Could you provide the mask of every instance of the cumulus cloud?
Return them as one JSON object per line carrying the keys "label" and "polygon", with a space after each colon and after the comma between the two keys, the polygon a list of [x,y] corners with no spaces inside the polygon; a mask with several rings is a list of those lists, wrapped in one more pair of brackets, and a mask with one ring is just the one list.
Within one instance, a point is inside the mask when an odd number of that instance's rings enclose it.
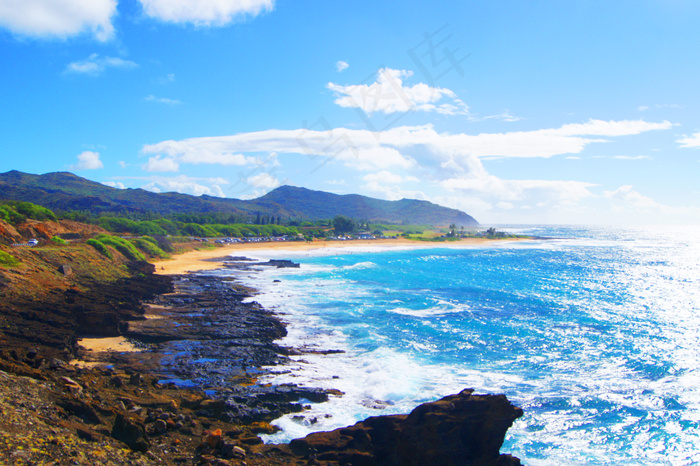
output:
{"label": "cumulus cloud", "polygon": [[349,67],[349,65],[347,62],[343,61],[338,61],[336,64],[336,68],[338,72],[342,72],[343,71]]}
{"label": "cumulus cloud", "polygon": [[80,74],[92,76],[97,76],[101,74],[109,68],[128,69],[136,68],[139,66],[135,62],[116,57],[102,57],[95,53],[90,55],[87,59],[70,63],[63,72],[67,74]]}
{"label": "cumulus cloud", "polygon": [[142,166],[142,169],[149,172],[175,172],[179,170],[179,165],[177,161],[172,158],[166,157],[162,157],[158,155],[150,158],[149,159],[146,164]]}
{"label": "cumulus cloud", "polygon": [[469,107],[458,98],[454,92],[445,88],[432,87],[421,82],[412,86],[404,85],[403,80],[414,75],[411,71],[383,68],[378,71],[376,81],[369,84],[350,85],[344,86],[333,83],[328,83],[327,88],[334,92],[337,97],[335,103],[342,107],[357,108],[369,115],[378,112],[389,114],[399,112],[417,111],[434,112],[451,115],[460,114],[465,115],[469,113]]}
{"label": "cumulus cloud", "polygon": [[111,39],[114,33],[112,18],[117,12],[117,0],[5,0],[0,2],[0,26],[8,29],[16,35],[45,39],[56,38],[63,39],[83,33],[92,34],[98,41],[105,41]]}
{"label": "cumulus cloud", "polygon": [[680,147],[687,148],[700,148],[700,130],[690,136],[685,136],[681,138],[676,141],[680,144]]}
{"label": "cumulus cloud", "polygon": [[176,99],[162,98],[155,97],[154,95],[148,95],[144,100],[149,102],[153,102],[160,103],[168,105],[180,105],[182,102]]}
{"label": "cumulus cloud", "polygon": [[278,187],[282,183],[273,176],[268,173],[261,173],[248,177],[247,180],[248,184],[256,188],[271,189]]}
{"label": "cumulus cloud", "polygon": [[146,15],[161,21],[179,24],[191,23],[200,26],[223,26],[247,16],[256,16],[266,11],[271,11],[274,7],[274,0],[139,0]]}
{"label": "cumulus cloud", "polygon": [[218,197],[226,197],[220,185],[228,184],[228,181],[222,178],[193,178],[182,175],[171,178],[158,178],[141,187],[146,190],[158,193],[165,192],[176,192],[198,196],[207,195]]}
{"label": "cumulus cloud", "polygon": [[70,169],[75,170],[90,170],[99,169],[103,168],[103,164],[100,158],[99,152],[85,151],[77,156],[78,163],[70,166]]}

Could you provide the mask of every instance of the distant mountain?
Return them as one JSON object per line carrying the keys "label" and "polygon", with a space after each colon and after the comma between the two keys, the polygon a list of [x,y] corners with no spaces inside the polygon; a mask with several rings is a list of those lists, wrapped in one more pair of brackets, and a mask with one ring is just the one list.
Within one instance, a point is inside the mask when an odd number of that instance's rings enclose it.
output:
{"label": "distant mountain", "polygon": [[462,226],[477,226],[478,222],[474,218],[459,210],[443,207],[426,201],[406,199],[395,201],[386,201],[355,194],[341,195],[289,186],[282,186],[253,201],[256,205],[268,207],[279,205],[290,211],[302,213],[305,218],[312,219],[326,219],[341,214],[349,217],[371,221],[423,225],[448,225],[453,223]]}
{"label": "distant mountain", "polygon": [[59,172],[37,175],[14,171],[0,174],[0,199],[27,201],[55,210],[80,210],[98,214],[107,212],[118,213],[140,213],[151,212],[163,215],[178,213],[205,213],[220,212],[245,216],[272,215],[299,220],[329,219],[337,215],[344,215],[352,218],[378,222],[432,225],[444,225],[475,226],[479,223],[466,213],[424,201],[404,199],[399,201],[384,201],[360,195],[341,195],[288,186],[282,186],[259,198],[247,201],[209,196],[195,196],[177,193],[155,193],[141,189],[117,189],[65,172]]}

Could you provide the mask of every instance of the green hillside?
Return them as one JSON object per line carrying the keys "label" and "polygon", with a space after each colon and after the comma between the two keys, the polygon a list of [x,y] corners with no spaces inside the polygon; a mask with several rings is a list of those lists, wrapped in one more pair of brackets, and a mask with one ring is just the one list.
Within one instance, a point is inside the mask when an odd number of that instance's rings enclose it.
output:
{"label": "green hillside", "polygon": [[55,211],[79,211],[97,215],[108,213],[138,217],[152,215],[168,216],[175,214],[207,214],[218,213],[252,219],[261,214],[285,219],[302,220],[330,219],[338,215],[375,222],[433,225],[446,225],[475,226],[479,223],[466,213],[424,201],[404,199],[399,201],[386,201],[359,195],[340,195],[288,186],[280,187],[259,198],[247,201],[209,196],[195,196],[177,193],[155,193],[141,189],[116,189],[64,171],[39,175],[11,171],[0,174],[0,199],[24,201],[43,206]]}

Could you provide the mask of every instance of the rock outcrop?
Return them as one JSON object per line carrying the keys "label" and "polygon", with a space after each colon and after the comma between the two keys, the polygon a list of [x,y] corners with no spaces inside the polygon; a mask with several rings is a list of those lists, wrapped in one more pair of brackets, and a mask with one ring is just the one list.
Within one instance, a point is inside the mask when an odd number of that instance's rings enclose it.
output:
{"label": "rock outcrop", "polygon": [[521,409],[512,405],[504,395],[474,395],[470,388],[456,395],[451,395],[435,402],[420,405],[407,415],[371,417],[350,427],[338,429],[331,432],[314,433],[304,438],[292,441],[289,446],[293,454],[317,462],[327,462],[331,464],[376,465],[390,466],[395,465],[496,465],[503,466],[520,465],[520,460],[510,455],[500,455],[500,450],[507,430],[523,413]]}

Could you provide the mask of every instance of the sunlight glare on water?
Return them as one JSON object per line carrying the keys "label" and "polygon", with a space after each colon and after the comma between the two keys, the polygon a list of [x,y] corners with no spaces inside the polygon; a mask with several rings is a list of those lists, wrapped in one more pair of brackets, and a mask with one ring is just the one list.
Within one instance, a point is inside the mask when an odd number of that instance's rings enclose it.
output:
{"label": "sunlight glare on water", "polygon": [[[266,271],[249,280],[265,292],[255,299],[285,315],[290,334],[282,344],[344,350],[343,354],[302,356],[290,372],[272,377],[268,380],[339,389],[347,394],[315,406],[301,418],[288,416],[275,422],[284,430],[265,439],[272,442],[287,441],[314,431],[342,427],[372,415],[406,413],[417,405],[471,387],[480,392],[503,393],[526,412],[509,431],[503,449],[531,465],[578,464],[689,464],[700,462],[700,344],[700,229],[691,227],[660,228],[519,227],[519,232],[556,238],[475,248],[410,250],[295,258],[303,264],[301,270]],[[272,286],[273,277],[282,281]]]}

